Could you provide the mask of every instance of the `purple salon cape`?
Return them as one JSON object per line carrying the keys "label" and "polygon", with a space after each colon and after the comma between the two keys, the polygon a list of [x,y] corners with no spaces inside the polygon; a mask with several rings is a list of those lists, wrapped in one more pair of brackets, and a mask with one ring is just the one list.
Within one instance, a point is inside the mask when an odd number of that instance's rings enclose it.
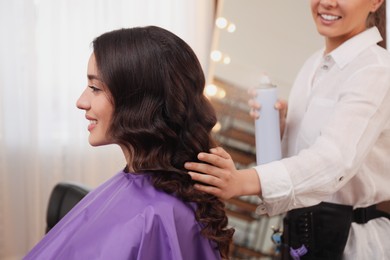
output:
{"label": "purple salon cape", "polygon": [[120,172],[91,192],[72,209],[24,258],[25,260],[34,259],[45,260],[54,259],[58,260],[87,259],[105,259],[173,260],[177,259],[196,260],[221,259],[216,243],[207,239],[200,234],[201,226],[195,219],[194,212],[191,204],[187,204],[175,197],[155,189],[150,182],[150,175],[137,175]]}

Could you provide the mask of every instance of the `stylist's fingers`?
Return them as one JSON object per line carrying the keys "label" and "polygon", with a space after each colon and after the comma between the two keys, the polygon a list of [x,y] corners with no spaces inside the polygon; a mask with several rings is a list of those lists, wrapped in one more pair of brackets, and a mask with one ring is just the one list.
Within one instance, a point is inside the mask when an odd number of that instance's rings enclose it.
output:
{"label": "stylist's fingers", "polygon": [[249,101],[248,99],[248,104],[250,108],[258,110],[261,108],[261,104],[259,103],[254,99],[250,99]]}
{"label": "stylist's fingers", "polygon": [[201,178],[203,181],[203,175],[206,174],[218,177],[220,176],[219,170],[220,169],[211,165],[203,163],[191,162],[186,162],[184,165],[187,170],[194,172],[202,173],[201,176],[196,175],[196,180],[201,181]]}
{"label": "stylist's fingers", "polygon": [[276,102],[275,107],[279,112],[280,131],[281,137],[283,136],[286,123],[286,117],[288,108],[288,104],[286,100],[282,99],[280,99]]}
{"label": "stylist's fingers", "polygon": [[260,116],[259,109],[260,111],[261,105],[262,104],[260,104],[253,99],[250,99],[248,102],[248,104],[250,108],[249,115],[254,119],[258,119]]}
{"label": "stylist's fingers", "polygon": [[287,107],[287,101],[283,99],[278,99],[276,103],[275,104],[275,108],[279,110],[285,110]]}
{"label": "stylist's fingers", "polygon": [[188,173],[191,177],[192,180],[205,184],[217,187],[220,187],[222,183],[220,178],[219,178],[215,176],[206,174],[202,174],[198,172],[189,171]]}
{"label": "stylist's fingers", "polygon": [[[205,165],[198,165],[197,164],[198,168],[202,168],[202,172],[206,172],[213,175],[218,175],[218,172],[222,169],[228,168],[230,165],[231,160],[232,162],[230,155],[225,152],[224,150],[219,152],[223,154],[222,155],[218,154],[208,153],[204,153],[202,152],[198,154],[198,159],[204,162],[211,164],[212,165],[203,164]],[[214,148],[209,151],[211,152],[218,152],[218,150],[214,150],[217,148]]]}
{"label": "stylist's fingers", "polygon": [[[236,169],[235,164],[231,156],[224,148],[220,147],[218,147],[210,149],[210,152],[214,155],[218,156],[219,157],[210,158],[213,159],[212,164],[217,167],[220,173],[223,177],[227,177],[226,174],[230,173],[237,170]],[[198,157],[202,160],[200,155],[200,153]]]}
{"label": "stylist's fingers", "polygon": [[253,98],[255,98],[257,96],[257,92],[255,88],[249,88],[248,90],[248,94]]}
{"label": "stylist's fingers", "polygon": [[232,159],[230,155],[224,148],[220,147],[217,147],[210,149],[210,152],[215,155],[217,155],[225,159]]}
{"label": "stylist's fingers", "polygon": [[232,196],[229,192],[225,192],[228,190],[230,191],[227,184],[224,180],[214,176],[205,174],[201,174],[194,172],[189,172],[187,173],[191,176],[192,180],[198,182],[194,184],[194,188],[200,191],[208,193],[218,197],[222,199],[228,199],[232,197]]}
{"label": "stylist's fingers", "polygon": [[254,119],[259,119],[260,117],[260,113],[256,110],[252,109],[249,111],[249,115]]}
{"label": "stylist's fingers", "polygon": [[225,197],[223,191],[217,187],[213,186],[208,186],[199,184],[195,184],[194,187],[196,189],[203,192],[213,195],[222,199],[227,199],[230,197]]}
{"label": "stylist's fingers", "polygon": [[248,100],[248,104],[250,108],[249,115],[254,119],[258,119],[260,116],[259,111],[261,107],[261,104],[256,101],[257,92],[256,89],[252,88],[248,89],[248,94],[252,97]]}
{"label": "stylist's fingers", "polygon": [[278,110],[279,110],[280,117],[282,118],[286,117],[288,104],[287,105],[287,101],[283,99],[279,99],[275,104],[275,108]]}

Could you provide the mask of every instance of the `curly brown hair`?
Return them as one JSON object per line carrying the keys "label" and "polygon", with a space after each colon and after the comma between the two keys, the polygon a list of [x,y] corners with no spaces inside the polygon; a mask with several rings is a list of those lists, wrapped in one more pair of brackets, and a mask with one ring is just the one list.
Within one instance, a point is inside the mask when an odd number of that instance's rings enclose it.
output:
{"label": "curly brown hair", "polygon": [[174,34],[164,29],[154,26],[127,29],[121,29],[106,33],[96,38],[93,42],[94,53],[100,76],[110,92],[114,108],[112,122],[109,134],[113,137],[114,141],[127,149],[131,157],[132,165],[128,165],[137,173],[152,172],[152,182],[155,187],[179,198],[183,201],[197,203],[195,217],[202,226],[201,234],[217,243],[222,257],[227,258],[234,230],[227,227],[228,221],[224,207],[224,203],[214,196],[195,190],[192,179],[184,168],[184,163],[188,161],[198,161],[197,154],[202,151],[207,151],[215,145],[211,135],[211,131],[216,122],[216,113],[208,100],[203,94],[205,82],[205,78],[200,64],[194,52],[184,41]]}

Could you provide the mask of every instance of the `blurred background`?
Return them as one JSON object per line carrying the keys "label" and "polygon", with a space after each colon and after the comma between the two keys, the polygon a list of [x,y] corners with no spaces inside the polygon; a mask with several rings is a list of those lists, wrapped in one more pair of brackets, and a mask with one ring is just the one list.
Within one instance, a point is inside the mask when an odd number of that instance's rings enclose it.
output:
{"label": "blurred background", "polygon": [[[93,39],[104,32],[124,27],[155,25],[166,28],[184,39],[196,52],[207,77],[206,93],[217,111],[219,121],[213,133],[220,145],[230,152],[239,168],[255,166],[254,128],[253,121],[248,115],[247,89],[257,86],[261,74],[266,73],[278,87],[279,95],[288,99],[289,90],[296,74],[306,58],[322,46],[322,39],[317,34],[311,19],[308,0],[109,0],[0,0],[0,233],[0,259],[20,259],[43,237],[46,226],[46,211],[50,193],[57,182],[66,181],[78,183],[94,188],[120,170],[125,164],[118,146],[89,147],[87,125],[83,112],[75,108],[76,101],[86,85],[87,61],[92,50],[90,45]],[[230,224],[236,228],[232,253],[233,259],[269,259],[275,256],[275,247],[270,238],[272,232],[271,227],[280,227],[283,216],[267,217],[254,214],[259,197],[252,196],[228,201],[227,206]]]}

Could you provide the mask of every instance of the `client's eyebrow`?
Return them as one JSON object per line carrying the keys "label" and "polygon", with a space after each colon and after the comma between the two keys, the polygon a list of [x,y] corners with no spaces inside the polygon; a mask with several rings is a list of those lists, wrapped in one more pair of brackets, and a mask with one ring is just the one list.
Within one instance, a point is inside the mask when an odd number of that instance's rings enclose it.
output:
{"label": "client's eyebrow", "polygon": [[96,75],[90,74],[87,75],[87,76],[89,80],[97,80],[103,82],[101,78]]}

